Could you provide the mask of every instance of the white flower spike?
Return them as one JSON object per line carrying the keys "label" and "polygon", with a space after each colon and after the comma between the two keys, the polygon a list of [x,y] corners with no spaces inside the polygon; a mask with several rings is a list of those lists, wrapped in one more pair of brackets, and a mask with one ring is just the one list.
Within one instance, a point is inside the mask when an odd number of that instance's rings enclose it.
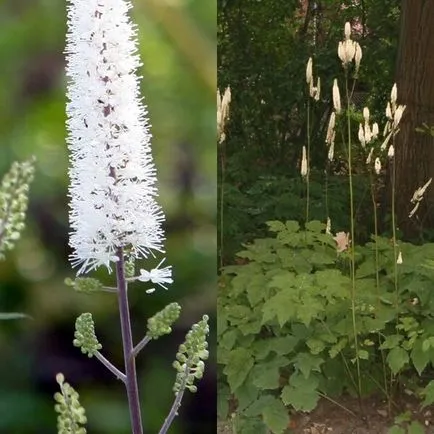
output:
{"label": "white flower spike", "polygon": [[308,165],[306,151],[306,146],[303,146],[302,149],[302,154],[301,171],[301,175],[302,177],[306,177],[308,172]]}
{"label": "white flower spike", "polygon": [[376,174],[379,175],[381,171],[381,162],[379,158],[377,157],[375,160],[374,165],[374,169]]}
{"label": "white flower spike", "polygon": [[[135,72],[141,65],[137,52],[136,30],[127,14],[132,4],[125,0],[68,0],[67,66],[66,70],[68,79],[67,125],[69,134],[67,140],[70,153],[70,218],[71,230],[69,243],[72,249],[71,264],[79,267],[78,274],[86,273],[101,266],[106,266],[110,272],[112,263],[119,260],[118,254],[120,250],[139,258],[163,251],[164,234],[162,228],[164,216],[156,200],[156,174],[151,154],[149,127],[146,108],[141,100],[139,89],[139,79]],[[164,283],[170,281],[165,273],[160,281]]]}

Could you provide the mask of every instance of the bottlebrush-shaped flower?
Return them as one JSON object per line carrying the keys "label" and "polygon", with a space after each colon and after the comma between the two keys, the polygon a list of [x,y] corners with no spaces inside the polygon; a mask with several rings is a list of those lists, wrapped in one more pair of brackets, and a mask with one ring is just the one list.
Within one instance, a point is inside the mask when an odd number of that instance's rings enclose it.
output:
{"label": "bottlebrush-shaped flower", "polygon": [[136,258],[149,256],[154,251],[163,251],[164,234],[161,227],[164,216],[156,200],[156,175],[151,153],[149,128],[146,109],[139,94],[139,78],[135,72],[141,65],[137,51],[136,30],[127,14],[132,4],[124,0],[69,0],[67,42],[66,46],[68,86],[67,93],[68,137],[67,141],[70,153],[70,244],[73,250],[71,261],[74,266],[80,266],[78,274],[85,273],[102,265],[111,270],[110,264],[119,260],[117,253],[120,249]]}

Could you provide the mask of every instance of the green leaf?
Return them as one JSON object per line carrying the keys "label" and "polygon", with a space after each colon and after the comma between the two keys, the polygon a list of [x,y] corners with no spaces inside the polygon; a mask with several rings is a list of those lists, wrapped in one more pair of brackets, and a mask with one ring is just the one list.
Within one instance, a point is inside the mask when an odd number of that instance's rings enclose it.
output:
{"label": "green leaf", "polygon": [[282,337],[272,337],[270,338],[257,340],[253,345],[254,354],[256,360],[261,360],[265,358],[272,352],[276,353],[278,355],[283,355],[290,354],[294,349],[299,341],[297,337],[290,335]]}
{"label": "green leaf", "polygon": [[411,360],[419,375],[421,375],[424,370],[429,362],[430,360],[430,353],[427,351],[423,351],[421,340],[420,339],[415,342],[415,343],[411,352]]}
{"label": "green leaf", "polygon": [[416,421],[412,421],[407,430],[407,434],[425,434],[425,430],[423,425],[420,422]]}
{"label": "green leaf", "polygon": [[235,343],[236,342],[239,335],[239,331],[236,329],[228,329],[219,340],[219,347],[221,347],[230,350],[234,347]]}
{"label": "green leaf", "polygon": [[300,226],[298,222],[296,221],[287,221],[285,224],[286,228],[288,232],[297,232],[300,230]]}
{"label": "green leaf", "polygon": [[242,305],[229,305],[226,309],[226,313],[228,317],[229,322],[233,325],[236,325],[241,324],[246,322],[246,318],[250,317],[251,313],[251,309],[249,307]]}
{"label": "green leaf", "polygon": [[269,363],[262,363],[257,365],[252,369],[252,373],[253,383],[256,387],[263,390],[266,389],[274,389],[279,387],[279,368],[273,364]]}
{"label": "green leaf", "polygon": [[24,318],[28,319],[32,319],[33,318],[28,315],[23,313],[13,312],[9,312],[11,313],[0,313],[0,320],[7,320],[24,319]]}
{"label": "green leaf", "polygon": [[282,327],[290,320],[295,317],[297,308],[294,303],[294,296],[292,292],[288,290],[283,290],[274,295],[264,303],[263,310],[262,325],[277,317],[280,327]]}
{"label": "green leaf", "polygon": [[292,360],[295,368],[302,372],[305,378],[307,379],[312,371],[320,372],[320,366],[324,363],[324,359],[318,356],[313,355],[305,352],[301,352],[296,355]]}
{"label": "green leaf", "polygon": [[237,426],[236,433],[243,434],[268,434],[268,431],[264,423],[258,418],[242,418],[241,422]]}
{"label": "green leaf", "polygon": [[392,335],[387,336],[383,343],[381,344],[379,348],[382,349],[392,349],[399,346],[403,338],[403,336],[396,334]]}
{"label": "green leaf", "polygon": [[228,326],[227,316],[226,315],[222,310],[223,309],[219,309],[216,321],[217,332],[217,336],[221,336],[226,330]]}
{"label": "green leaf", "polygon": [[325,343],[319,339],[311,338],[307,340],[306,343],[310,350],[311,354],[316,355],[322,352],[325,347]]}
{"label": "green leaf", "polygon": [[261,301],[266,297],[266,293],[265,288],[266,290],[267,282],[266,277],[262,274],[257,274],[253,276],[247,287],[247,297],[251,306],[254,307]]}
{"label": "green leaf", "polygon": [[329,254],[325,252],[317,251],[315,251],[310,255],[309,260],[310,263],[317,266],[320,265],[330,265],[335,263],[336,261],[336,255],[334,255],[334,257]]}
{"label": "green leaf", "polygon": [[434,403],[434,380],[431,380],[423,390],[422,389],[421,395],[425,398],[422,404],[422,408],[423,408]]}
{"label": "green leaf", "polygon": [[268,221],[266,223],[269,228],[270,231],[273,232],[281,232],[285,230],[286,228],[285,224],[283,222],[279,221]]}
{"label": "green leaf", "polygon": [[230,391],[229,388],[226,384],[222,384],[224,385],[219,385],[217,396],[217,413],[219,418],[223,420],[226,420],[228,416],[229,408]]}
{"label": "green leaf", "polygon": [[[258,399],[259,394],[259,390],[254,386],[250,380],[250,377],[248,377],[247,381],[242,384],[235,392],[234,395],[237,400],[238,404],[237,409],[240,412],[244,411],[247,408]],[[256,414],[258,415],[261,413],[259,412]]]}
{"label": "green leaf", "polygon": [[326,224],[322,222],[318,221],[314,220],[316,221],[310,221],[305,224],[305,229],[311,232],[320,233],[324,230],[326,229]]}
{"label": "green leaf", "polygon": [[260,395],[258,399],[257,399],[253,402],[244,410],[244,414],[245,416],[251,418],[249,417],[257,416],[261,415],[264,408],[265,407],[273,403],[276,398],[272,395],[268,393],[267,393]]}
{"label": "green leaf", "polygon": [[280,434],[284,433],[287,428],[290,421],[287,409],[286,409],[281,400],[275,398],[274,401],[265,407],[262,412],[263,419],[268,428],[275,434]]}
{"label": "green leaf", "polygon": [[319,397],[317,389],[319,382],[317,378],[313,376],[306,378],[298,373],[294,373],[289,380],[289,384],[283,388],[281,395],[282,400],[285,405],[292,405],[296,411],[311,411],[316,407]]}
{"label": "green leaf", "polygon": [[356,278],[359,279],[367,277],[375,276],[376,271],[375,270],[375,264],[373,260],[371,259],[367,259],[359,265],[356,271]]}
{"label": "green leaf", "polygon": [[249,373],[253,366],[254,362],[253,358],[251,354],[247,349],[243,348],[239,348],[232,350],[229,354],[228,363],[225,367],[223,372],[227,377],[228,382],[232,392],[235,392],[242,384],[247,377]]}
{"label": "green leaf", "polygon": [[422,344],[422,351],[427,352],[428,352],[428,351],[431,347],[431,343],[430,339],[425,339]]}
{"label": "green leaf", "polygon": [[397,374],[404,366],[409,360],[408,352],[403,349],[403,348],[400,347],[396,347],[391,350],[387,356],[387,361],[390,368],[393,374]]}
{"label": "green leaf", "polygon": [[359,349],[358,354],[359,359],[366,360],[370,359],[369,358],[369,354],[368,351],[364,350],[360,350]]}

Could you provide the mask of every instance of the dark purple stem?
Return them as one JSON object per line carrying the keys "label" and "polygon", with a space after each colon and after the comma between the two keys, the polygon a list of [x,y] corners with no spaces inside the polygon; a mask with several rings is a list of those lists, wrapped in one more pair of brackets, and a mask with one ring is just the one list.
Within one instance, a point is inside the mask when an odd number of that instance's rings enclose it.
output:
{"label": "dark purple stem", "polygon": [[133,356],[133,346],[127,289],[127,282],[125,276],[125,271],[123,253],[121,248],[116,252],[119,259],[116,265],[118,297],[122,337],[126,380],[125,382],[128,398],[132,431],[132,434],[143,434],[139,396],[136,371],[135,360]]}

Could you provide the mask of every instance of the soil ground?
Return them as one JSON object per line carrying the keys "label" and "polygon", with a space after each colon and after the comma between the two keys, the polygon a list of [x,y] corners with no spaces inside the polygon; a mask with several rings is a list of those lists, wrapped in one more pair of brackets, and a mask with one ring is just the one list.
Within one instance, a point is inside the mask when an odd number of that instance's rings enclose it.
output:
{"label": "soil ground", "polygon": [[[394,425],[394,417],[406,412],[410,416],[412,421],[418,421],[424,426],[425,434],[434,434],[434,406],[429,406],[421,410],[419,402],[410,396],[402,396],[399,402],[395,402],[393,414],[389,417],[388,406],[386,402],[375,397],[367,398],[362,401],[361,412],[358,399],[347,397],[338,400],[337,404],[325,399],[321,399],[316,409],[310,413],[296,413],[291,416],[291,422],[286,434],[387,434],[389,429]],[[217,430],[217,434],[237,434],[232,431],[230,422],[220,421]],[[405,428],[405,424],[400,425]]]}

